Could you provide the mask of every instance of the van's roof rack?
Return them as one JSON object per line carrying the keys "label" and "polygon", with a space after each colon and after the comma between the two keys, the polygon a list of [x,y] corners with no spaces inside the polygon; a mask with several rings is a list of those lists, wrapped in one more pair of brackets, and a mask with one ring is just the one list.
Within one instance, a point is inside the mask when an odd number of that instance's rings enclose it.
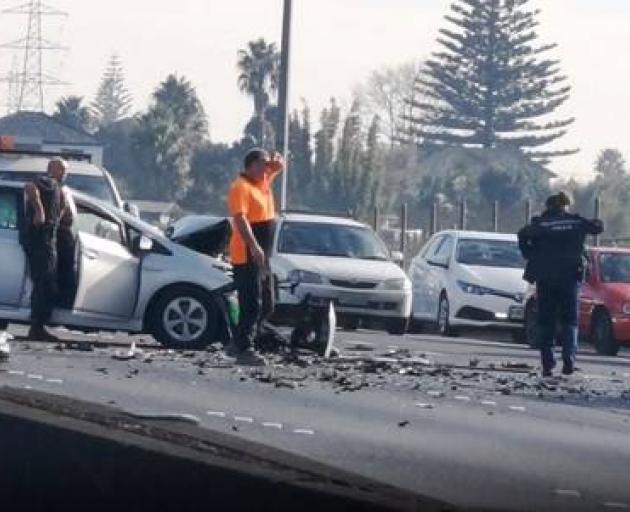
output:
{"label": "van's roof rack", "polygon": [[282,214],[298,214],[303,215],[324,216],[342,218],[351,219],[355,219],[355,216],[351,210],[341,211],[323,211],[303,209],[286,209],[279,212]]}
{"label": "van's roof rack", "polygon": [[80,152],[62,151],[55,152],[51,151],[45,151],[25,149],[0,149],[0,155],[5,154],[10,154],[30,156],[40,156],[50,158],[60,157],[67,160],[86,161],[91,163],[93,157],[89,154]]}

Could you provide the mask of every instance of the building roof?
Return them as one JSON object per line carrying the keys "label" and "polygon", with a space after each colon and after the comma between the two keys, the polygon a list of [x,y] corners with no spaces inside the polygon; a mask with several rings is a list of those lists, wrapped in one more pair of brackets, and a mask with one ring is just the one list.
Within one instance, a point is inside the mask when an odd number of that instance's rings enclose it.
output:
{"label": "building roof", "polygon": [[56,144],[83,145],[100,145],[97,139],[84,131],[68,126],[57,121],[51,116],[41,112],[35,112],[22,111],[0,118],[0,135],[8,135],[16,137],[29,137],[41,139],[43,143]]}

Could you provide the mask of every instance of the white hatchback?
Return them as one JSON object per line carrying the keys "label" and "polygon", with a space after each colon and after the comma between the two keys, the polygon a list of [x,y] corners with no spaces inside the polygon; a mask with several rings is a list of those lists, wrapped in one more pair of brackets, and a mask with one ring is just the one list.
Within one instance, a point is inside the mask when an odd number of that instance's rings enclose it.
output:
{"label": "white hatchback", "polygon": [[528,284],[522,279],[524,264],[515,235],[479,232],[443,231],[433,236],[413,260],[409,269],[413,292],[413,319],[421,323],[428,322],[436,324],[441,335],[453,334],[457,327],[506,328],[519,333],[522,329],[524,314],[524,300]]}

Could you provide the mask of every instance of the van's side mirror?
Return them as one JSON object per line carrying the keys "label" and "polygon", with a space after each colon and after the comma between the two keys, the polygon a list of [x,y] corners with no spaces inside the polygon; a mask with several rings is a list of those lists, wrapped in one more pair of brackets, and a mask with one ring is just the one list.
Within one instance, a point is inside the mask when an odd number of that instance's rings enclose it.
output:
{"label": "van's side mirror", "polygon": [[402,264],[404,261],[404,256],[402,252],[398,251],[392,251],[391,254],[391,258],[394,262],[398,264]]}
{"label": "van's side mirror", "polygon": [[151,252],[153,248],[153,240],[145,235],[140,236],[135,238],[134,243],[134,252],[137,254],[142,254]]}

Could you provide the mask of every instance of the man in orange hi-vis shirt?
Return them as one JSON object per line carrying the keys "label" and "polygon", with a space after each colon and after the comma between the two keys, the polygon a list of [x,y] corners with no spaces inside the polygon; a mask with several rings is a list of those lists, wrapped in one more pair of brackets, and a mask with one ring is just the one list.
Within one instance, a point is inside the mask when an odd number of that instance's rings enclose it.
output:
{"label": "man in orange hi-vis shirt", "polygon": [[257,336],[260,324],[272,311],[263,311],[263,297],[273,297],[273,290],[266,289],[272,286],[268,259],[272,246],[275,229],[275,209],[272,182],[284,169],[283,157],[276,153],[268,154],[265,150],[256,148],[249,151],[244,160],[244,169],[231,185],[228,197],[228,205],[229,213],[233,220],[233,227],[230,245],[230,257],[234,272],[234,280],[240,307],[240,317],[235,339],[228,349],[228,353],[235,356],[238,363],[250,365],[266,365],[265,359],[255,351],[254,342]]}

